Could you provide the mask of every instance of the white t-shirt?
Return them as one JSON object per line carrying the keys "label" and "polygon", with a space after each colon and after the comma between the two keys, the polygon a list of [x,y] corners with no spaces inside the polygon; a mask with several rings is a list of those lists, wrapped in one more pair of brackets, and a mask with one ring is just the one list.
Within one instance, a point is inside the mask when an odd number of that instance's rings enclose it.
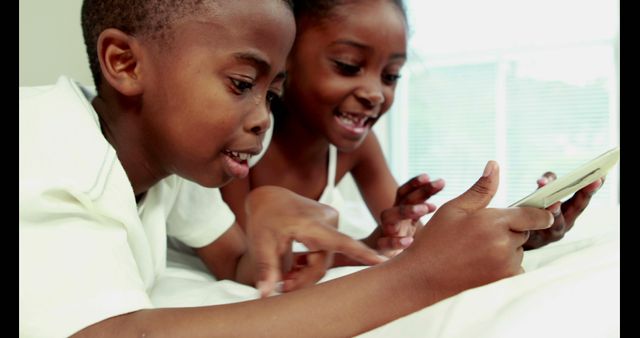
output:
{"label": "white t-shirt", "polygon": [[107,318],[132,311],[154,307],[148,295],[156,280],[166,267],[166,236],[171,235],[194,247],[200,247],[210,243],[228,229],[234,221],[234,215],[222,201],[218,190],[205,188],[174,175],[166,178],[151,188],[138,206],[131,186],[114,150],[101,134],[97,116],[89,101],[96,95],[90,89],[81,87],[69,78],[61,77],[55,85],[35,88],[20,88],[19,113],[19,183],[19,335],[26,337],[64,337]]}

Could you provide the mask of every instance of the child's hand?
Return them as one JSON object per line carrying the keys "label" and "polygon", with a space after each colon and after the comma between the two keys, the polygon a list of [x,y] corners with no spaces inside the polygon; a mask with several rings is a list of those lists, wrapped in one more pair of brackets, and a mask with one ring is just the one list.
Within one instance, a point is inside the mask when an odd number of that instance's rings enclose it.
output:
{"label": "child's hand", "polygon": [[288,292],[314,285],[325,275],[327,270],[333,263],[333,254],[325,251],[317,251],[315,252],[305,252],[293,254],[293,263],[290,270],[284,273],[282,291],[284,292]]}
{"label": "child's hand", "polygon": [[269,295],[274,291],[276,283],[281,280],[282,265],[281,259],[285,259],[291,254],[291,244],[293,240],[297,240],[313,251],[339,252],[366,265],[378,264],[386,260],[361,242],[337,231],[338,214],[336,210],[328,206],[296,194],[286,189],[274,186],[264,186],[251,191],[246,200],[245,206],[247,217],[246,225],[249,255],[256,267],[256,285],[263,297]]}
{"label": "child's hand", "polygon": [[395,201],[394,206],[385,210],[381,214],[381,226],[382,232],[377,234],[376,247],[380,253],[388,257],[394,256],[410,245],[413,241],[413,237],[415,233],[422,225],[420,218],[425,215],[435,211],[438,208],[433,204],[425,201],[440,191],[444,188],[444,181],[440,179],[431,182],[427,174],[422,174],[408,181],[398,188]]}
{"label": "child's hand", "polygon": [[393,260],[406,266],[404,270],[411,270],[411,276],[420,276],[430,288],[438,293],[438,297],[448,297],[470,288],[482,285],[524,272],[521,266],[523,255],[522,245],[527,241],[530,230],[549,228],[553,222],[552,214],[548,211],[535,208],[525,207],[498,209],[486,208],[497,191],[499,178],[497,163],[490,161],[487,166],[484,175],[466,192],[441,206],[425,226],[416,235],[414,243]]}
{"label": "child's hand", "polygon": [[[588,205],[592,196],[604,183],[606,177],[602,177],[578,191],[568,200],[562,203],[557,202],[547,208],[554,216],[554,223],[551,228],[532,232],[527,242],[524,246],[525,250],[535,249],[561,239],[567,231],[571,229],[576,219]],[[539,188],[556,179],[556,175],[552,172],[546,172],[537,182]]]}

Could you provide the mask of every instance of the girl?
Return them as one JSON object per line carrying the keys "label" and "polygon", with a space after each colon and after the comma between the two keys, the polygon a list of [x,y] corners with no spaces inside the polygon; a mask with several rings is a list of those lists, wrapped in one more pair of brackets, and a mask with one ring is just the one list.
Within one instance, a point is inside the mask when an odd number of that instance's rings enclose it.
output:
{"label": "girl", "polygon": [[[287,79],[282,102],[276,102],[273,107],[275,124],[271,143],[261,160],[253,168],[247,178],[235,181],[222,189],[224,198],[234,212],[240,225],[244,224],[244,199],[250,190],[267,185],[282,186],[299,194],[332,206],[340,210],[342,200],[335,187],[347,173],[351,173],[369,209],[379,226],[364,242],[390,257],[409,245],[420,217],[437,209],[434,205],[424,201],[444,187],[443,180],[430,181],[425,173],[404,184],[400,189],[387,166],[379,143],[371,128],[393,103],[396,85],[402,67],[406,60],[407,22],[402,1],[380,0],[324,1],[298,1],[294,4],[297,28],[296,39],[287,63]],[[354,264],[340,256],[336,258],[335,265]],[[291,281],[297,277],[291,276],[291,280],[285,282],[285,291],[297,284]],[[307,256],[307,264],[318,259]],[[299,283],[312,283],[316,280],[306,280]],[[313,274],[322,278],[323,272]]]}

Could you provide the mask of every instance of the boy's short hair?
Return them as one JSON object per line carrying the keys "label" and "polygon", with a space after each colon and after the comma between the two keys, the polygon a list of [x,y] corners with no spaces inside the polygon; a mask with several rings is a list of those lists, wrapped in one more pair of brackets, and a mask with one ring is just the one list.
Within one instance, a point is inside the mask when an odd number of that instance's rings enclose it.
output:
{"label": "boy's short hair", "polygon": [[[95,86],[99,90],[101,79],[101,72],[97,52],[97,44],[98,38],[102,31],[109,28],[115,28],[131,35],[137,35],[161,41],[166,41],[170,23],[187,16],[202,13],[204,6],[209,10],[215,9],[216,0],[84,0],[81,11],[81,22],[86,49]],[[292,0],[282,0],[292,9]]]}

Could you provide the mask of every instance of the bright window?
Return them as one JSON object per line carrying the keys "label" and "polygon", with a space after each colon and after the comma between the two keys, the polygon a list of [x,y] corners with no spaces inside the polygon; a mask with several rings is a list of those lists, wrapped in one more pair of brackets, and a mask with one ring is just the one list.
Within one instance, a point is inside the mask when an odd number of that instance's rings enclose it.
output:
{"label": "bright window", "polygon": [[[443,177],[447,183],[445,190],[432,200],[438,204],[455,197],[468,188],[481,174],[487,159],[497,160],[501,167],[501,182],[498,194],[491,204],[495,206],[507,206],[535,189],[535,181],[547,169],[561,175],[619,143],[619,2],[610,0],[555,0],[521,1],[513,0],[467,1],[413,0],[407,2],[412,30],[410,44],[410,61],[405,67],[396,95],[396,103],[376,130],[385,148],[386,155],[395,177],[401,182],[422,172],[427,172],[432,178]],[[614,205],[619,203],[619,168],[608,175],[605,187],[592,199],[592,205]]]}

